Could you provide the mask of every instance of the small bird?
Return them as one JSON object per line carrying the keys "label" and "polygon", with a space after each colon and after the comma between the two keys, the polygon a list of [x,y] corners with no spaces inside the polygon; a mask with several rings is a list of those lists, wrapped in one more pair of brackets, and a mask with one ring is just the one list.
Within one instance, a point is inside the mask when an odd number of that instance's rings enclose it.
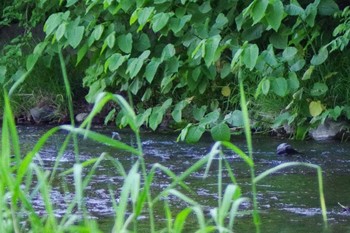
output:
{"label": "small bird", "polygon": [[283,144],[278,145],[277,150],[277,155],[284,155],[282,156],[287,155],[287,156],[290,155],[299,154],[301,153],[296,150],[290,145],[286,143],[281,143]]}

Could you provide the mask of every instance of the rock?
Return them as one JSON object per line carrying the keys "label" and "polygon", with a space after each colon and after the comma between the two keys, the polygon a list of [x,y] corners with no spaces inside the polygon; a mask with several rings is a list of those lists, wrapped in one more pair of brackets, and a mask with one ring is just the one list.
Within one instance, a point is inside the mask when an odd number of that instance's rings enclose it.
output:
{"label": "rock", "polygon": [[40,107],[35,107],[31,109],[30,110],[30,114],[35,122],[38,123],[42,123],[47,122],[45,123],[52,121],[55,117],[55,109],[49,106],[44,106]]}
{"label": "rock", "polygon": [[89,113],[80,113],[78,114],[77,114],[75,118],[78,123],[81,123],[82,122],[87,118],[88,114]]}
{"label": "rock", "polygon": [[326,119],[324,123],[319,125],[316,129],[313,129],[309,131],[309,135],[315,140],[326,140],[335,139],[337,135],[338,135],[347,127],[345,122],[336,122],[332,120],[328,119]]}
{"label": "rock", "polygon": [[286,143],[281,143],[283,144],[278,145],[276,153],[278,154],[276,155],[286,155],[301,154],[296,150],[290,145]]}

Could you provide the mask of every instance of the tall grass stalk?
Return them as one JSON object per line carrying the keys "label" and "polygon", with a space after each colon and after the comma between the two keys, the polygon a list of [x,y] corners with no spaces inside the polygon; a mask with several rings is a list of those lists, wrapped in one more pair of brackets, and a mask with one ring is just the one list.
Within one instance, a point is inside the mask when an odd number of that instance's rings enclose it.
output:
{"label": "tall grass stalk", "polygon": [[[66,96],[68,105],[69,113],[71,124],[74,128],[75,124],[74,113],[73,109],[73,105],[72,94],[70,85],[67,73],[67,71],[64,58],[62,53],[62,49],[60,48],[58,48],[58,52],[60,64],[66,92]],[[79,153],[78,140],[76,135],[73,135],[74,148],[76,160],[76,161],[78,164],[80,160]]]}
{"label": "tall grass stalk", "polygon": [[[253,161],[253,150],[251,134],[251,128],[248,111],[247,104],[247,102],[245,96],[243,81],[243,76],[241,68],[239,68],[238,72],[238,76],[240,92],[240,103],[243,116],[244,128],[245,136],[248,149],[248,154],[252,161]],[[253,221],[255,225],[256,229],[256,232],[259,233],[260,231],[260,218],[258,210],[257,196],[257,192],[256,183],[254,182],[255,176],[255,170],[254,166],[250,166],[251,181],[253,206]]]}

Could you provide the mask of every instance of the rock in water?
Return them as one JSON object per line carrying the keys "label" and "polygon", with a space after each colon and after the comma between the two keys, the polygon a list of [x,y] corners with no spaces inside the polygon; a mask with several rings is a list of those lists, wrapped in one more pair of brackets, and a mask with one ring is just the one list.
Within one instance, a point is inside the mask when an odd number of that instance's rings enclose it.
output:
{"label": "rock in water", "polygon": [[301,154],[296,150],[290,145],[286,143],[281,143],[283,144],[278,145],[277,150],[277,155],[286,155]]}
{"label": "rock in water", "polygon": [[35,122],[38,123],[49,122],[53,120],[55,116],[55,109],[49,106],[45,106],[41,107],[35,107],[31,109],[30,108],[30,113]]}

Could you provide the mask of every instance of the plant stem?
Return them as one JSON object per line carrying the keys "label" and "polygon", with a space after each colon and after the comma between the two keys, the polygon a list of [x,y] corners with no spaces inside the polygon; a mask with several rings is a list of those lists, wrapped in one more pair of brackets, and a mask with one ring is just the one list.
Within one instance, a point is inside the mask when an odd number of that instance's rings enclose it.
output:
{"label": "plant stem", "polygon": [[[249,117],[246,99],[243,84],[242,69],[241,71],[241,67],[238,71],[238,75],[240,91],[241,102],[240,103],[242,111],[244,124],[244,128],[248,150],[248,154],[251,159],[253,160],[253,151],[251,133]],[[254,181],[255,175],[255,171],[254,166],[250,166],[250,171],[252,184],[253,214],[253,220],[256,228],[256,232],[259,233],[260,231],[260,217],[258,211],[257,195],[256,184]]]}
{"label": "plant stem", "polygon": [[[74,128],[75,127],[74,114],[73,109],[73,105],[70,84],[68,78],[67,72],[64,59],[61,48],[59,48],[58,52],[61,68],[62,74],[64,81],[66,92],[67,101],[68,103],[69,113],[71,124]],[[76,163],[79,163],[80,160],[77,135],[75,134],[73,134],[74,149],[75,155]]]}

